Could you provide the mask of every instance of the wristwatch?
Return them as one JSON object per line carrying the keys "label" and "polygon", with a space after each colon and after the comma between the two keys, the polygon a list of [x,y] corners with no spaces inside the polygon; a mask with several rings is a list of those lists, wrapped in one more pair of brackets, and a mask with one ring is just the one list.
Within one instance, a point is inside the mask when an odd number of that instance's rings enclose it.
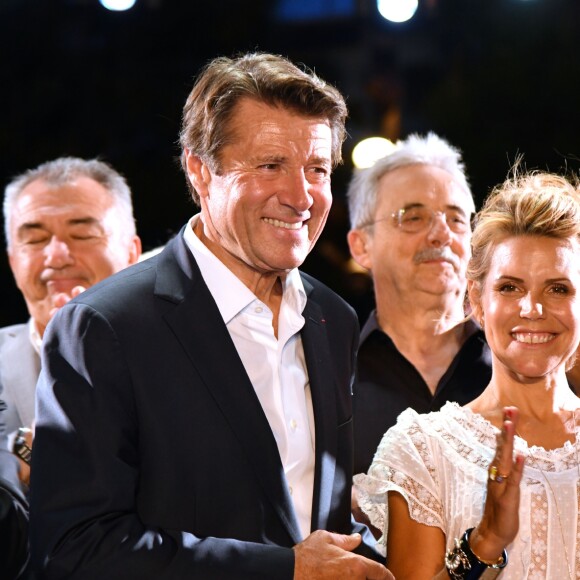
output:
{"label": "wristwatch", "polygon": [[498,561],[494,563],[486,562],[479,559],[472,551],[469,545],[469,537],[474,528],[469,528],[460,539],[456,538],[454,542],[454,547],[447,552],[445,556],[445,566],[450,577],[454,580],[474,580],[478,579],[491,580],[497,577],[501,571],[507,564],[508,560],[507,553],[504,548],[502,555]]}
{"label": "wristwatch", "polygon": [[30,463],[32,451],[31,447],[26,443],[26,435],[32,431],[27,428],[22,427],[18,429],[17,435],[14,441],[12,450],[14,454],[15,454],[27,464],[29,465]]}

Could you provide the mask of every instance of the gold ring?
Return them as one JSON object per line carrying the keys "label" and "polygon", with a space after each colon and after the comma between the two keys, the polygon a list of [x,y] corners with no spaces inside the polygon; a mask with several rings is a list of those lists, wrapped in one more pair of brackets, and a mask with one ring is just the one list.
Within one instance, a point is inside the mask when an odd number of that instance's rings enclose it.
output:
{"label": "gold ring", "polygon": [[489,480],[493,481],[497,483],[502,483],[508,479],[509,475],[510,474],[500,474],[498,469],[497,466],[493,465],[489,468]]}

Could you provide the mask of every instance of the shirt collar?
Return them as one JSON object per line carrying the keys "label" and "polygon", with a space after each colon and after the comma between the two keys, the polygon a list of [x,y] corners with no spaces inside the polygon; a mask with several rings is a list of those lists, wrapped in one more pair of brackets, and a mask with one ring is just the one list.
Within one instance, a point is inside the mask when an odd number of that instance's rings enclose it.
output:
{"label": "shirt collar", "polygon": [[[257,298],[246,285],[229,270],[201,241],[194,232],[194,228],[201,215],[197,214],[190,219],[184,231],[184,240],[192,253],[200,269],[203,278],[216,303],[225,324],[229,322],[240,312]],[[301,313],[306,306],[306,294],[299,272],[296,268],[288,272],[283,284],[283,299],[288,302],[290,308]]]}
{"label": "shirt collar", "polygon": [[32,316],[29,320],[28,325],[29,335],[30,341],[35,351],[40,354],[41,350],[42,338],[38,330],[35,322]]}
{"label": "shirt collar", "polygon": [[[378,331],[384,334],[386,334],[379,325],[376,308],[370,314],[361,331],[359,344],[362,344],[373,332]],[[470,317],[462,323],[465,324],[465,341],[479,330],[481,330],[479,326],[472,317]]]}
{"label": "shirt collar", "polygon": [[382,331],[378,323],[377,312],[375,308],[370,314],[368,318],[361,331],[360,338],[360,343],[364,342],[375,330]]}

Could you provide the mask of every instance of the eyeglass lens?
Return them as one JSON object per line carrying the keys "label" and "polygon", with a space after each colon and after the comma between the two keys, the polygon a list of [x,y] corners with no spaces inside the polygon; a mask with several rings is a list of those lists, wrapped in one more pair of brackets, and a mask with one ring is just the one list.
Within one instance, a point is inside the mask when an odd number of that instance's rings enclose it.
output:
{"label": "eyeglass lens", "polygon": [[450,230],[456,233],[463,233],[469,231],[470,227],[469,217],[464,214],[461,210],[447,209],[442,212],[437,212],[425,207],[412,207],[414,208],[403,209],[399,210],[395,215],[398,225],[403,231],[410,232],[418,232],[431,227],[436,215],[443,217]]}

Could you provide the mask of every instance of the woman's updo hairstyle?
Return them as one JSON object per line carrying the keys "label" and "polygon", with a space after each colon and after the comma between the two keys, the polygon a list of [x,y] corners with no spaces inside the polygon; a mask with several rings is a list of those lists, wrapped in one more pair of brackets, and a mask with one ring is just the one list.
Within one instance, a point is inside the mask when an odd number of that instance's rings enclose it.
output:
{"label": "woman's updo hairstyle", "polygon": [[580,196],[577,177],[569,179],[559,175],[539,171],[521,172],[516,165],[510,177],[502,184],[494,188],[486,200],[482,209],[476,216],[471,242],[472,255],[467,268],[467,279],[472,281],[481,289],[489,270],[492,255],[497,244],[508,237],[521,236],[543,236],[562,239],[576,237],[580,237]]}

